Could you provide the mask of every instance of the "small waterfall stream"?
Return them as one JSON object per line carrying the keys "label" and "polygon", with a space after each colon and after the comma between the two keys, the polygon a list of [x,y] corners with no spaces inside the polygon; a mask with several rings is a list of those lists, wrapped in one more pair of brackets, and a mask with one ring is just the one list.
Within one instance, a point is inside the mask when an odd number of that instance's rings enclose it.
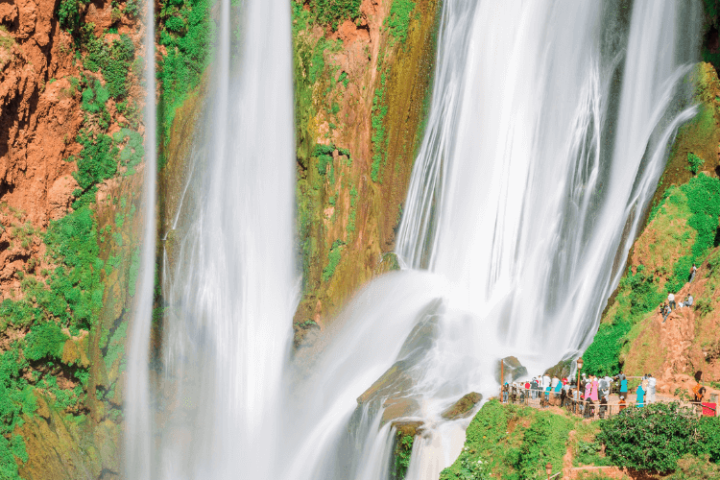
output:
{"label": "small waterfall stream", "polygon": [[[394,433],[391,421],[399,417],[423,422],[423,434],[415,442],[408,480],[433,479],[459,454],[468,420],[445,421],[440,413],[466,393],[494,394],[498,385],[492,373],[500,357],[516,354],[532,374],[575,354],[590,342],[605,302],[617,283],[625,257],[665,165],[667,150],[679,125],[694,114],[683,79],[689,74],[697,50],[698,2],[637,0],[628,9],[626,1],[500,1],[447,0],[443,2],[434,91],[427,131],[415,166],[396,248],[404,270],[379,277],[359,293],[314,348],[288,363],[290,324],[298,293],[293,248],[294,177],[290,32],[290,12],[285,0],[244,0],[239,8],[221,0],[218,51],[204,125],[193,153],[192,174],[164,252],[175,260],[173,269],[165,262],[165,373],[158,388],[157,412],[163,427],[152,444],[143,420],[149,420],[149,405],[140,394],[128,412],[128,452],[135,452],[127,478],[288,480],[389,479]],[[133,330],[129,386],[142,393],[147,386],[147,374],[135,352],[147,349]],[[388,414],[390,403],[403,406],[400,416]],[[237,27],[243,36],[238,45],[230,41]]]}
{"label": "small waterfall stream", "polygon": [[154,294],[155,253],[156,249],[156,192],[157,188],[156,127],[157,113],[156,108],[155,25],[154,3],[148,1],[145,6],[144,19],[144,57],[145,61],[144,80],[146,89],[145,108],[143,114],[145,145],[145,161],[143,169],[143,209],[144,219],[140,270],[138,277],[137,298],[134,307],[132,328],[129,334],[126,393],[124,410],[125,414],[126,432],[124,438],[125,460],[125,476],[137,480],[150,480],[152,465],[152,418],[150,408],[149,367],[149,352]]}

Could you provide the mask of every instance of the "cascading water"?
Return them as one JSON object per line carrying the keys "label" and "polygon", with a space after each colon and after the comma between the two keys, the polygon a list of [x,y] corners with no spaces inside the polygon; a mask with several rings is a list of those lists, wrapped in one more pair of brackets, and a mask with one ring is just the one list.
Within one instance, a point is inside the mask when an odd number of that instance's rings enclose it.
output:
{"label": "cascading water", "polygon": [[156,137],[155,26],[154,3],[147,1],[145,7],[144,57],[145,61],[144,79],[146,87],[146,94],[144,114],[145,140],[145,161],[143,169],[143,210],[144,218],[141,260],[138,287],[139,294],[134,307],[134,318],[129,338],[127,372],[126,400],[124,405],[126,427],[125,444],[125,476],[137,480],[149,480],[151,473],[151,436],[152,424],[150,410],[149,369],[149,349],[153,302],[156,238],[156,180],[157,176]]}
{"label": "cascading water", "polygon": [[[166,250],[176,267],[167,271],[166,374],[158,407],[163,424],[153,478],[378,480],[389,477],[393,440],[392,420],[403,418],[424,421],[422,436],[416,440],[407,479],[434,479],[458,454],[467,420],[445,421],[439,413],[467,392],[495,393],[498,385],[492,374],[499,358],[516,354],[533,374],[588,345],[606,299],[618,281],[624,259],[664,166],[666,150],[679,124],[695,113],[683,103],[682,80],[689,72],[696,46],[699,8],[694,2],[635,0],[630,10],[625,1],[444,1],[435,82],[428,129],[415,167],[396,249],[405,270],[378,278],[357,296],[313,351],[299,354],[293,367],[283,373],[294,296],[292,211],[293,183],[289,11],[283,0],[245,0],[241,26],[243,38],[237,69],[232,61],[230,0],[222,0],[217,66],[205,140],[196,145],[194,172]],[[269,31],[267,24],[286,26]]]}
{"label": "cascading water", "polygon": [[[233,7],[230,0],[221,0],[218,6],[219,32],[209,107],[194,145],[192,172],[174,227],[165,245],[166,255],[174,260],[172,268],[166,263],[164,294],[167,304],[164,363],[167,376],[161,381],[159,409],[168,412],[162,419],[164,425],[155,458],[154,478],[177,479],[274,479],[272,456],[277,439],[277,415],[283,365],[287,357],[297,284],[294,262],[294,156],[291,65],[290,8],[285,0],[247,0]],[[237,45],[232,40],[238,30],[242,36]],[[268,29],[276,23],[286,28]]]}
{"label": "cascading water", "polygon": [[[390,435],[393,405],[403,405],[400,417],[424,422],[422,436],[416,441],[407,479],[434,479],[457,455],[466,421],[443,421],[441,412],[467,392],[495,393],[498,386],[493,374],[500,358],[514,354],[535,374],[588,346],[607,298],[617,284],[627,254],[664,167],[668,147],[679,125],[696,113],[688,103],[687,79],[698,47],[699,6],[694,2],[635,1],[630,9],[627,2],[523,1],[496,2],[444,1],[434,91],[428,128],[413,174],[396,250],[406,270],[374,282],[348,309],[344,328],[313,367],[316,384],[327,398],[295,396],[295,400],[324,406],[304,414],[309,418],[306,445],[284,479],[386,478],[394,436]],[[369,371],[384,375],[369,389]]]}

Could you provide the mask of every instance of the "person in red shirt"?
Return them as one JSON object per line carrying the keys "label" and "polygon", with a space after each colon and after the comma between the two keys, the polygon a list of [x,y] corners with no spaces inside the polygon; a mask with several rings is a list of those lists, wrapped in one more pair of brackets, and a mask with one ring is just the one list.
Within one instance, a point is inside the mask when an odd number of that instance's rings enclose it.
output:
{"label": "person in red shirt", "polygon": [[529,381],[526,381],[524,385],[525,389],[525,403],[529,403],[531,385]]}

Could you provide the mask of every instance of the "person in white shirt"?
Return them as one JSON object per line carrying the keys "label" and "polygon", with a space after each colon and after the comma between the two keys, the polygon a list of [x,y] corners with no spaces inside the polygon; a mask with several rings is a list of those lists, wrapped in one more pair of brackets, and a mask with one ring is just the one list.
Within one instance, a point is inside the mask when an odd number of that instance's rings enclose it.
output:
{"label": "person in white shirt", "polygon": [[670,293],[668,296],[668,300],[670,308],[675,311],[676,307],[675,297],[673,293]]}
{"label": "person in white shirt", "polygon": [[648,383],[647,402],[648,403],[655,403],[656,387],[657,380],[650,374],[648,374],[648,380],[647,378]]}

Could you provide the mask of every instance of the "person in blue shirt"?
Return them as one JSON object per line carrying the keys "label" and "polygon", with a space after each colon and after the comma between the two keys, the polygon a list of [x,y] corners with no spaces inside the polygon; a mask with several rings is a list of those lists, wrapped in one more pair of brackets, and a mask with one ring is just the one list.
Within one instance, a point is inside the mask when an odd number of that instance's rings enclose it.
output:
{"label": "person in blue shirt", "polygon": [[562,382],[559,381],[555,387],[554,392],[554,403],[559,406],[560,406],[560,401],[562,388],[563,386]]}
{"label": "person in blue shirt", "polygon": [[637,407],[643,407],[644,405],[644,398],[645,392],[642,387],[642,383],[641,385],[638,385],[638,387],[636,391],[637,399]]}
{"label": "person in blue shirt", "polygon": [[628,391],[628,382],[624,375],[621,374],[620,381],[620,395],[622,396],[626,396]]}

